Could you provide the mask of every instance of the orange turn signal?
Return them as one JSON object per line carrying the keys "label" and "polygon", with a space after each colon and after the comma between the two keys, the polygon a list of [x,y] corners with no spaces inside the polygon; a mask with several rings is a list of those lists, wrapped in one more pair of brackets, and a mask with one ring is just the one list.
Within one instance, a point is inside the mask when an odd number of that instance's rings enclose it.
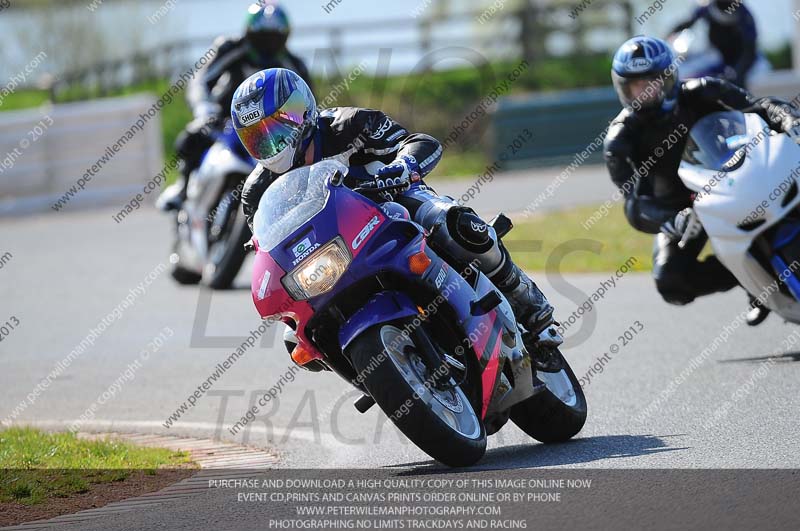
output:
{"label": "orange turn signal", "polygon": [[415,274],[420,275],[424,274],[427,269],[432,263],[431,259],[428,257],[424,251],[421,251],[409,257],[409,268],[411,272]]}
{"label": "orange turn signal", "polygon": [[298,344],[295,347],[292,352],[291,357],[294,362],[299,365],[302,366],[314,360],[319,358],[319,356],[309,350]]}

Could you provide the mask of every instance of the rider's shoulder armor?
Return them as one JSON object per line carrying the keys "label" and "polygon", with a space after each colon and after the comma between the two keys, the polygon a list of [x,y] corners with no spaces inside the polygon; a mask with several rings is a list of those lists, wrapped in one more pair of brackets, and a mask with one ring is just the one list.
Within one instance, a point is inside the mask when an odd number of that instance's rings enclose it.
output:
{"label": "rider's shoulder armor", "polygon": [[742,108],[748,104],[753,99],[747,91],[736,85],[726,80],[712,77],[701,78],[688,80],[683,83],[681,89],[681,99],[689,102],[693,101],[700,102],[723,102],[725,106],[737,108]]}
{"label": "rider's shoulder armor", "polygon": [[338,132],[348,130],[352,131],[356,130],[360,131],[366,128],[372,122],[374,113],[379,112],[367,109],[352,107],[338,107],[327,109],[322,116],[329,118],[331,130]]}
{"label": "rider's shoulder armor", "polygon": [[605,140],[605,145],[608,146],[616,141],[619,137],[623,136],[623,133],[628,133],[630,130],[638,127],[640,122],[637,118],[634,112],[629,109],[623,109],[611,122]]}

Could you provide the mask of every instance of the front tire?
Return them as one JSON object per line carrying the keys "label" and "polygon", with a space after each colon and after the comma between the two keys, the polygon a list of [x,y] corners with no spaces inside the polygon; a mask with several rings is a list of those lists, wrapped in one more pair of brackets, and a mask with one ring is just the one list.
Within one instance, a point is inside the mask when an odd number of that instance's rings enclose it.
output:
{"label": "front tire", "polygon": [[347,353],[357,373],[364,376],[364,385],[379,406],[402,432],[416,445],[434,459],[448,466],[454,467],[469,466],[481,459],[486,450],[486,432],[483,424],[463,390],[458,386],[446,391],[423,385],[429,378],[425,367],[417,353],[418,349],[412,337],[405,338],[402,333],[403,327],[409,320],[392,324],[378,325],[366,331],[353,341],[347,349]]}
{"label": "front tire", "polygon": [[553,349],[546,354],[549,356],[548,367],[540,367],[536,375],[546,386],[545,390],[512,407],[510,417],[517,426],[533,438],[543,443],[558,443],[567,441],[579,433],[585,423],[587,415],[587,404],[582,388],[566,360],[558,349]]}
{"label": "front tire", "polygon": [[202,278],[200,274],[185,268],[180,263],[180,255],[176,252],[170,256],[171,270],[171,276],[179,285],[194,285],[199,284]]}
{"label": "front tire", "polygon": [[210,259],[203,272],[203,283],[213,289],[227,289],[231,287],[248,254],[243,247],[251,237],[251,233],[245,217],[240,207],[233,222],[233,226],[226,239],[215,242],[212,246]]}

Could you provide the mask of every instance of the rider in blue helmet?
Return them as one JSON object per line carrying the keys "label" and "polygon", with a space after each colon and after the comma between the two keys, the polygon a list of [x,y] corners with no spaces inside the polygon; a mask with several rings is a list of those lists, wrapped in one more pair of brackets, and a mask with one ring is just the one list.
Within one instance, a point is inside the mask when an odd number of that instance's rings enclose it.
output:
{"label": "rider in blue helmet", "polygon": [[676,106],[679,88],[677,67],[674,54],[669,46],[663,41],[658,39],[634,38],[625,43],[614,56],[612,66],[612,81],[623,106],[632,108],[641,115],[649,114],[655,117],[664,116],[673,111]]}
{"label": "rider in blue helmet", "polygon": [[[658,291],[667,302],[680,305],[692,302],[696,297],[730,289],[738,285],[735,278],[713,255],[700,263],[697,259],[707,240],[705,233],[695,235],[679,246],[687,229],[692,197],[677,175],[690,129],[703,117],[714,112],[736,109],[758,112],[777,133],[796,128],[798,111],[789,104],[772,98],[756,99],[744,90],[725,80],[708,78],[678,81],[676,56],[663,40],[639,35],[624,43],[613,57],[612,80],[624,109],[611,123],[605,140],[604,155],[611,178],[624,194],[626,217],[634,229],[655,235],[653,274]],[[763,321],[769,311],[752,301],[753,309],[748,315],[748,324],[755,325]]]}
{"label": "rider in blue helmet", "polygon": [[757,29],[753,15],[744,4],[742,0],[700,0],[700,4],[688,19],[677,25],[672,31],[676,33],[691,27],[698,22],[702,20],[707,23],[709,31],[709,41],[720,53],[726,66],[724,78],[741,87],[746,88],[747,75],[757,60]]}
{"label": "rider in blue helmet", "polygon": [[197,73],[187,90],[187,100],[193,112],[194,118],[176,140],[176,151],[180,159],[180,177],[176,183],[166,189],[159,199],[158,206],[165,210],[179,209],[185,197],[188,177],[199,165],[206,150],[214,143],[216,134],[229,117],[229,111],[234,92],[239,85],[252,74],[266,68],[283,67],[295,71],[310,84],[310,76],[303,61],[288,51],[286,45],[290,32],[290,23],[285,11],[278,3],[261,1],[250,6],[247,13],[244,36],[237,39],[218,38],[211,49],[215,52],[212,60]]}
{"label": "rider in blue helmet", "polygon": [[382,187],[387,184],[398,186],[397,190],[383,198],[400,204],[417,223],[431,230],[430,245],[442,254],[462,263],[475,263],[507,297],[519,321],[527,330],[526,341],[538,341],[540,345],[556,346],[562,341],[554,325],[553,308],[534,282],[516,265],[498,237],[494,228],[485,222],[471,209],[460,205],[451,198],[437,194],[422,181],[440,161],[443,150],[441,144],[429,135],[410,132],[381,111],[349,107],[332,108],[319,111],[311,90],[296,73],[284,69],[271,69],[257,73],[243,83],[235,93],[231,112],[234,126],[242,143],[259,164],[246,181],[242,196],[244,212],[251,223],[261,197],[269,185],[279,176],[293,169],[328,159],[338,160],[351,169],[345,184],[371,181]]}

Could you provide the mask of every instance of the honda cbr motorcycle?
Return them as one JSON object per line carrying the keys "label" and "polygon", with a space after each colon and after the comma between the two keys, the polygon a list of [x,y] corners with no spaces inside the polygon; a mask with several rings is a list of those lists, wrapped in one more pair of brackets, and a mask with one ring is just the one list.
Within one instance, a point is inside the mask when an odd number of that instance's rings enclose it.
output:
{"label": "honda cbr motorcycle", "polygon": [[[534,348],[530,353],[523,343],[523,330],[517,323],[508,301],[474,265],[445,260],[427,245],[429,234],[397,203],[372,201],[382,192],[397,190],[397,186],[344,186],[349,169],[339,162],[328,160],[290,172],[277,179],[264,193],[254,220],[254,237],[248,247],[256,252],[252,285],[253,302],[262,318],[279,319],[294,330],[298,342],[291,354],[294,362],[311,371],[334,371],[364,394],[354,405],[362,414],[376,403],[409,439],[433,458],[449,466],[465,466],[477,462],[485,453],[487,436],[496,432],[510,419],[532,437],[543,442],[563,442],[580,432],[587,415],[585,395],[567,362],[557,348]],[[510,220],[501,214],[491,223],[502,237],[511,228]]]}
{"label": "honda cbr motorcycle", "polygon": [[678,173],[685,186],[696,193],[688,230],[681,244],[702,229],[707,233],[714,252],[723,265],[733,273],[741,285],[764,305],[788,321],[800,324],[800,196],[798,192],[800,149],[793,135],[773,133],[758,114],[731,111],[715,113],[704,117],[692,128]]}
{"label": "honda cbr motorcycle", "polygon": [[[683,80],[707,77],[716,77],[725,78],[726,66],[721,54],[713,47],[701,45],[696,32],[690,28],[669,36],[668,41],[676,55],[678,67],[679,78]],[[747,74],[747,85],[769,73],[772,69],[770,62],[763,54],[759,53],[755,62]]]}
{"label": "honda cbr motorcycle", "polygon": [[250,239],[251,234],[241,207],[241,198],[244,182],[255,166],[255,162],[246,151],[232,127],[228,123],[205,154],[201,164],[188,178],[187,198],[176,215],[176,239],[173,252],[170,258],[173,278],[181,284],[192,284],[201,283],[216,290],[230,288],[247,255],[242,246]]}

